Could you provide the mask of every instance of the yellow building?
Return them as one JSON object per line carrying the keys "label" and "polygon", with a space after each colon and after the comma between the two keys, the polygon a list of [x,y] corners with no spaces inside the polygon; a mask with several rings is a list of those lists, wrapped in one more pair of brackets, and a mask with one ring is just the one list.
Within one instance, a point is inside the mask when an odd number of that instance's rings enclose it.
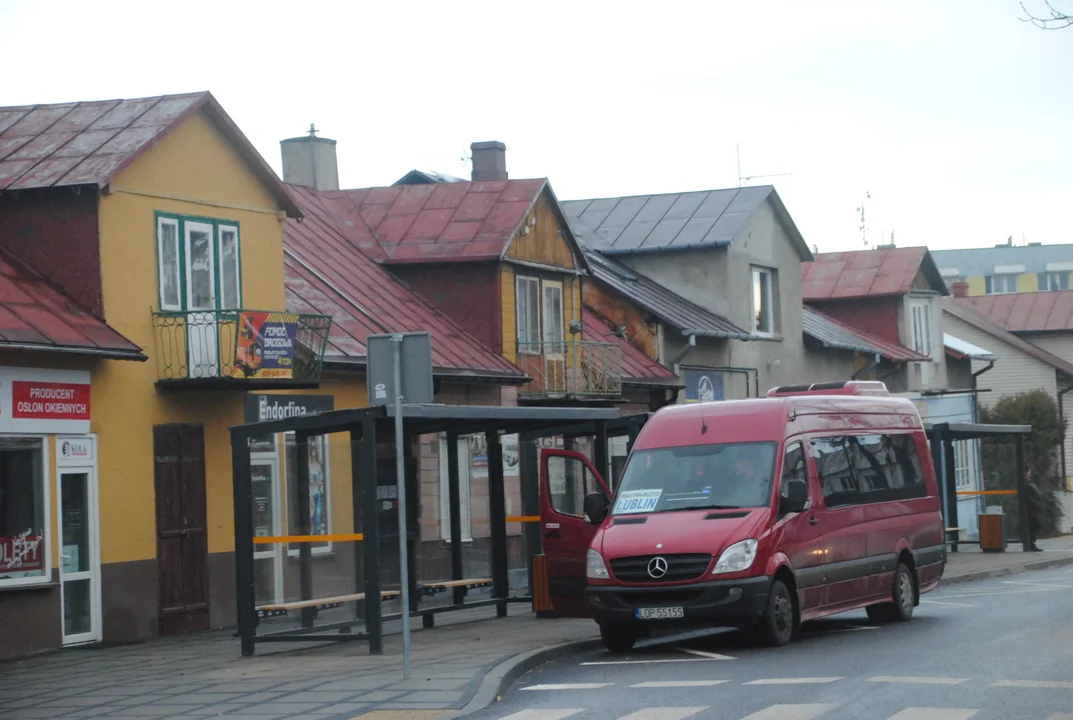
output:
{"label": "yellow building", "polygon": [[[429,328],[437,337],[464,333],[398,284],[382,288],[410,313],[402,320],[387,310],[364,316],[339,286],[356,280],[347,273],[337,283],[315,270],[283,237],[300,237],[302,211],[293,196],[209,93],[130,100],[0,108],[0,581],[4,611],[0,616],[0,658],[75,643],[128,641],[233,624],[235,614],[234,535],[229,426],[281,414],[366,405],[363,341],[368,333]],[[253,499],[265,534],[305,525],[316,535],[353,527],[348,447],[314,441],[309,448],[324,474],[310,493],[310,519],[298,522],[286,482],[294,445],[283,437],[266,439],[255,458],[262,477]],[[522,381],[518,369],[475,342],[467,362],[445,355],[436,341],[440,390],[464,395],[475,381],[490,391]],[[291,553],[279,547],[264,552],[258,591],[272,597],[289,593]],[[324,543],[325,567],[348,563],[346,552]],[[333,315],[343,324],[330,330]]]}
{"label": "yellow building", "polygon": [[967,283],[967,295],[973,296],[1069,290],[1073,264],[1073,244],[1049,245],[1034,243],[1014,246],[1012,242],[987,248],[944,250],[932,250],[931,254],[950,289],[957,282]]}

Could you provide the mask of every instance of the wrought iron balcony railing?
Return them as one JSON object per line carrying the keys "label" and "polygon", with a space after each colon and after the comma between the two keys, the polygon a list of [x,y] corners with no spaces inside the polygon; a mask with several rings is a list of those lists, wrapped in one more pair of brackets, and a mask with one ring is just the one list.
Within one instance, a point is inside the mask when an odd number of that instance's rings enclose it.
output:
{"label": "wrought iron balcony railing", "polygon": [[153,312],[158,384],[180,387],[205,387],[238,386],[251,389],[279,386],[311,386],[319,383],[331,321],[330,315],[244,310],[169,312]]}
{"label": "wrought iron balcony railing", "polygon": [[575,397],[594,399],[612,399],[622,396],[622,363],[621,348],[618,344],[570,340],[557,342],[518,343],[517,366],[533,379],[521,389],[520,396],[531,398],[550,398]]}

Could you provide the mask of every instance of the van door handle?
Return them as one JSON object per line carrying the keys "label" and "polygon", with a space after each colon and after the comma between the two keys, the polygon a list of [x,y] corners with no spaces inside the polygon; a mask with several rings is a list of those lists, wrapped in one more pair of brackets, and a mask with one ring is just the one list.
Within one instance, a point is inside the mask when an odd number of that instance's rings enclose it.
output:
{"label": "van door handle", "polygon": [[812,526],[814,526],[818,524],[819,520],[815,517],[811,517],[808,522]]}

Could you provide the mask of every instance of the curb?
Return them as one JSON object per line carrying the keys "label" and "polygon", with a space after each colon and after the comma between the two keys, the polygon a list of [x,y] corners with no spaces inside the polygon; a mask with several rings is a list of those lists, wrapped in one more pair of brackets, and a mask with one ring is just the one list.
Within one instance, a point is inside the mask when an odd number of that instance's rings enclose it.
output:
{"label": "curb", "polygon": [[500,662],[483,677],[472,699],[460,710],[449,716],[451,720],[464,717],[484,709],[496,702],[498,698],[505,694],[512,683],[523,674],[540,665],[565,657],[597,649],[603,646],[599,638],[581,641],[572,641],[543,647],[516,655]]}
{"label": "curb", "polygon": [[1012,575],[1055,567],[1065,566],[1073,564],[1073,556],[1058,558],[1046,559],[998,569],[970,572],[951,577],[944,576],[940,585],[946,585]]}

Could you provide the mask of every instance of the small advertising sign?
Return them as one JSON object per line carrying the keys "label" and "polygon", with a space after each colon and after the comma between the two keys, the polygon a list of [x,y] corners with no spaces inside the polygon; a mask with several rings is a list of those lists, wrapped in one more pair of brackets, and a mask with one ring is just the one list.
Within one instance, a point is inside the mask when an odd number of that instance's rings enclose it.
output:
{"label": "small advertising sign", "polygon": [[32,534],[31,529],[14,536],[0,537],[0,574],[11,572],[30,572],[44,570],[44,541],[41,535]]}
{"label": "small advertising sign", "polygon": [[685,384],[685,402],[690,403],[720,401],[724,399],[724,378],[722,372],[703,368],[684,368],[683,372]]}
{"label": "small advertising sign", "polygon": [[87,371],[78,371],[7,367],[0,367],[0,432],[88,433],[90,429],[91,409],[90,377]]}
{"label": "small advertising sign", "polygon": [[289,379],[293,377],[293,367],[299,315],[291,313],[275,313],[242,311],[238,317],[238,334],[236,340],[235,361],[232,370],[232,377],[268,379]]}

